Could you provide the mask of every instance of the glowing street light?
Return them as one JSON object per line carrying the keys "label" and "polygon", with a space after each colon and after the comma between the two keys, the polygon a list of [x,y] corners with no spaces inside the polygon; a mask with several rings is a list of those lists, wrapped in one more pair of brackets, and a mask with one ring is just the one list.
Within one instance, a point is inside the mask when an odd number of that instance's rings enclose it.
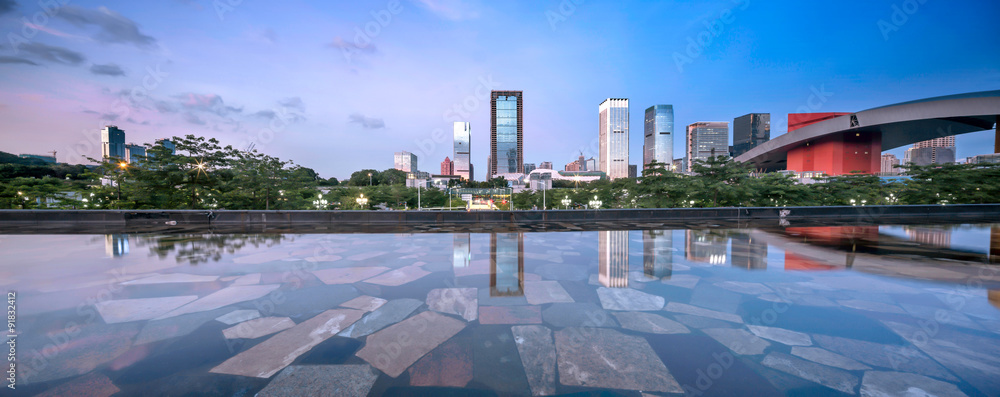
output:
{"label": "glowing street light", "polygon": [[356,199],[357,204],[363,208],[367,206],[368,202],[368,199],[364,197],[363,193],[361,193],[359,198]]}
{"label": "glowing street light", "polygon": [[569,200],[567,195],[561,202],[564,206],[567,210],[569,205],[571,204],[571,200]]}
{"label": "glowing street light", "polygon": [[368,173],[369,178],[370,182],[370,186],[372,186],[372,173]]}
{"label": "glowing street light", "polygon": [[599,197],[595,195],[593,199],[589,202],[590,207],[597,209],[600,209],[603,203],[602,201],[597,198]]}
{"label": "glowing street light", "polygon": [[322,194],[318,194],[318,199],[313,201],[314,206],[318,208],[324,208],[328,203],[328,201],[324,199]]}

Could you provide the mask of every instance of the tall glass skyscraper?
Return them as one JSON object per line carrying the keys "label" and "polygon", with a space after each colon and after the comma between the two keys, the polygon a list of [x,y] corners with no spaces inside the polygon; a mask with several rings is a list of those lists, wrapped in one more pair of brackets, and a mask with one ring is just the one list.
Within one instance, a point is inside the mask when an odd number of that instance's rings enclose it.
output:
{"label": "tall glass skyscraper", "polygon": [[673,142],[672,135],[674,127],[674,118],[672,105],[654,105],[645,110],[644,129],[643,163],[644,169],[654,160],[658,163],[665,164],[665,169],[670,169],[673,161]]}
{"label": "tall glass skyscraper", "polygon": [[491,91],[491,146],[490,161],[487,179],[498,174],[523,173],[523,91]]}
{"label": "tall glass skyscraper", "polygon": [[406,151],[394,152],[394,168],[401,171],[409,173],[418,171],[418,159],[416,155]]}
{"label": "tall glass skyscraper", "polygon": [[733,128],[733,151],[732,156],[736,157],[748,151],[769,140],[770,136],[770,113],[751,113],[734,119]]}
{"label": "tall glass skyscraper", "polygon": [[471,128],[469,122],[454,122],[454,152],[453,156],[454,168],[454,174],[459,176],[467,180],[473,180],[471,160]]}
{"label": "tall glass skyscraper", "polygon": [[101,131],[102,147],[102,157],[104,158],[113,157],[121,159],[126,159],[125,136],[124,131],[115,126],[108,125]]}
{"label": "tall glass skyscraper", "polygon": [[687,126],[687,143],[686,148],[687,168],[687,172],[693,172],[693,166],[695,162],[699,160],[704,161],[713,156],[729,156],[728,138],[729,122],[697,122]]}
{"label": "tall glass skyscraper", "polygon": [[622,98],[609,98],[599,105],[600,168],[610,179],[625,178],[629,177],[629,106],[628,99]]}
{"label": "tall glass skyscraper", "polygon": [[629,266],[629,231],[598,231],[599,243],[598,252],[599,272],[598,279],[600,284],[609,288],[627,288],[629,280],[628,276]]}
{"label": "tall glass skyscraper", "polygon": [[490,296],[524,296],[524,258],[522,254],[524,250],[524,233],[493,233],[490,237]]}

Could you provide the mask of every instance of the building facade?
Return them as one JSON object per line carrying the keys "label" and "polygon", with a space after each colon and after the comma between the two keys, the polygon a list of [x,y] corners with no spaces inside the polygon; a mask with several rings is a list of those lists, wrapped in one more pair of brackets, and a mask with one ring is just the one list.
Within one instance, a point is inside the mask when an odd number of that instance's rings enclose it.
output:
{"label": "building facade", "polygon": [[498,174],[524,173],[523,166],[523,91],[491,91],[491,147],[488,179]]}
{"label": "building facade", "polygon": [[553,165],[552,162],[541,162],[538,168],[539,169],[546,169],[551,170],[553,169]]}
{"label": "building facade", "polygon": [[408,173],[416,172],[418,169],[418,159],[416,155],[412,153],[405,151],[394,153],[394,168],[401,171]]}
{"label": "building facade", "polygon": [[532,171],[536,169],[538,167],[533,163],[525,163],[524,166],[524,171],[526,174],[530,174],[531,172]]}
{"label": "building facade", "polygon": [[629,231],[600,231],[598,235],[599,239],[599,272],[598,279],[600,284],[609,288],[627,288],[629,280]]}
{"label": "building facade", "polygon": [[122,159],[126,159],[125,140],[125,132],[116,126],[108,125],[101,131],[102,153],[102,158],[107,158],[112,157]]}
{"label": "building facade", "polygon": [[471,127],[469,122],[454,122],[453,128],[454,146],[453,157],[454,167],[453,174],[460,176],[467,180],[473,180],[473,167],[471,161]]}
{"label": "building facade", "polygon": [[754,148],[770,139],[770,113],[751,113],[734,119],[733,126],[733,147],[731,155],[734,157],[738,156]]}
{"label": "building facade", "polygon": [[1000,152],[995,154],[988,154],[980,155],[969,157],[967,162],[970,164],[995,164],[1000,163]]}
{"label": "building facade", "polygon": [[674,249],[672,244],[673,230],[642,230],[643,242],[643,272],[645,276],[656,279],[668,279],[672,276],[673,252]]}
{"label": "building facade", "polygon": [[146,149],[143,145],[139,145],[132,143],[125,145],[125,161],[131,164],[139,162],[146,156]]}
{"label": "building facade", "polygon": [[608,175],[610,179],[624,178],[628,177],[629,153],[629,103],[627,98],[609,98],[599,105],[599,138],[600,152],[599,156],[600,170]]}
{"label": "building facade", "polygon": [[632,164],[630,164],[628,170],[628,177],[631,178],[637,178],[638,176],[638,165]]}
{"label": "building facade", "polygon": [[440,175],[448,176],[455,175],[455,162],[448,157],[446,157],[441,164]]}
{"label": "building facade", "polygon": [[672,105],[654,105],[645,110],[644,127],[643,164],[644,169],[653,161],[664,164],[671,164],[673,160],[673,141],[674,119],[673,109]]}
{"label": "building facade", "polygon": [[900,165],[900,161],[895,155],[891,154],[881,154],[881,175],[898,175],[900,170],[896,167]]}
{"label": "building facade", "polygon": [[686,153],[686,172],[693,172],[693,166],[696,161],[704,161],[713,156],[728,156],[728,138],[729,122],[697,122],[687,126]]}

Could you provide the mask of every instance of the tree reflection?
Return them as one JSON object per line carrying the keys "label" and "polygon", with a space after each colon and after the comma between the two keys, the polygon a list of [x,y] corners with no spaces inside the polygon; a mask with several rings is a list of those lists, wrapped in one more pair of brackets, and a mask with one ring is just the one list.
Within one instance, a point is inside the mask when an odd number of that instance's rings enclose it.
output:
{"label": "tree reflection", "polygon": [[272,247],[280,244],[282,240],[289,239],[289,236],[282,234],[252,234],[244,235],[222,234],[176,234],[161,236],[139,236],[137,245],[149,245],[151,253],[162,259],[172,255],[176,258],[176,262],[186,262],[192,265],[219,261],[223,254],[233,254],[246,247]]}

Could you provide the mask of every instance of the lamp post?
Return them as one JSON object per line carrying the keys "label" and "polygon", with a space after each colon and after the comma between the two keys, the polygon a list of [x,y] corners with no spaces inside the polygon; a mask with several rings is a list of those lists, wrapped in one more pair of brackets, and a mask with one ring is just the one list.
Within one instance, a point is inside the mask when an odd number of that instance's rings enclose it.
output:
{"label": "lamp post", "polygon": [[593,199],[589,203],[591,207],[596,209],[600,209],[601,205],[603,204],[601,200],[600,201],[596,195],[595,195]]}
{"label": "lamp post", "polygon": [[318,198],[318,199],[313,201],[314,206],[318,208],[323,208],[328,204],[327,200],[323,199],[323,195],[319,193]]}
{"label": "lamp post", "polygon": [[364,197],[363,193],[361,193],[359,198],[356,199],[356,203],[357,202],[359,206],[363,208],[367,206],[368,200],[368,199]]}
{"label": "lamp post", "polygon": [[121,189],[121,185],[122,181],[124,172],[127,167],[127,163],[123,161],[119,163],[120,173],[119,180],[117,184],[117,200],[119,201],[118,205],[120,210]]}
{"label": "lamp post", "polygon": [[372,185],[372,173],[368,173],[369,178],[370,182],[370,188]]}
{"label": "lamp post", "polygon": [[567,195],[562,201],[562,203],[567,210],[568,210],[568,206],[571,202],[570,198],[569,200]]}

